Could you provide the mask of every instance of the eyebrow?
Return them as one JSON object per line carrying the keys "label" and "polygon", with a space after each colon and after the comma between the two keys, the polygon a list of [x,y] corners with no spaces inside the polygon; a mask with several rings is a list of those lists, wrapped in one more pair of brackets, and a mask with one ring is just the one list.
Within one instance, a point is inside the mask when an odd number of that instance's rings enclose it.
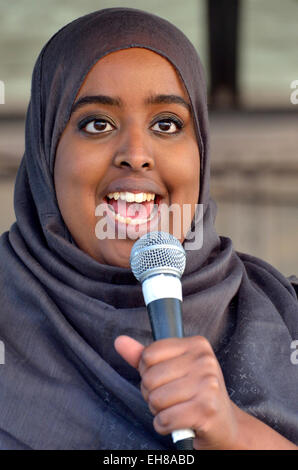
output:
{"label": "eyebrow", "polygon": [[190,104],[187,102],[181,97],[177,95],[169,95],[161,94],[159,95],[152,95],[148,98],[145,100],[145,104],[163,104],[163,103],[167,104],[176,103],[174,104],[179,104],[183,106],[190,112],[191,110]]}
{"label": "eyebrow", "polygon": [[[91,104],[98,104],[114,106],[121,108],[123,104],[122,100],[118,97],[113,97],[105,95],[87,95],[89,96],[84,96],[77,100],[73,105],[71,110],[71,114],[75,112],[78,109],[86,105]],[[182,97],[177,95],[172,95],[160,94],[158,95],[152,95],[147,98],[143,103],[147,105],[152,104],[169,104],[173,103],[182,105],[191,113],[191,108],[189,103],[185,101]]]}

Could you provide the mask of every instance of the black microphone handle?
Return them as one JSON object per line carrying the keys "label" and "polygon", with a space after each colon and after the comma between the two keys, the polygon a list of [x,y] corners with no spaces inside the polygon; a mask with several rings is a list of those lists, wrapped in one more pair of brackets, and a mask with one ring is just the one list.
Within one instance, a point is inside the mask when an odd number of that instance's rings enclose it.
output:
{"label": "black microphone handle", "polygon": [[[161,298],[151,302],[147,305],[147,309],[151,325],[154,340],[156,340],[174,337],[182,338],[184,335],[182,317],[182,302],[176,298]],[[179,440],[175,443],[177,450],[193,450],[193,438],[186,438]]]}
{"label": "black microphone handle", "polygon": [[182,302],[176,298],[161,298],[163,299],[158,299],[151,302],[147,305],[147,309],[151,325],[154,340],[156,340],[174,337],[182,338],[184,335],[182,317]]}

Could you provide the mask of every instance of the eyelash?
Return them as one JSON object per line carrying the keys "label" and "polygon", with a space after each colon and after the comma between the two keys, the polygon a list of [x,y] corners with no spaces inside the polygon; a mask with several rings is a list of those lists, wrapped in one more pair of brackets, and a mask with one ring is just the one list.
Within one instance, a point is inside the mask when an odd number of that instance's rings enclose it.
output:
{"label": "eyelash", "polygon": [[[83,129],[90,123],[95,122],[104,122],[109,124],[112,126],[116,126],[113,124],[108,120],[100,117],[94,116],[89,116],[78,123],[78,129],[84,133],[92,136],[96,136],[109,133],[110,131],[89,132]],[[171,115],[172,116],[164,116],[161,118],[155,121],[152,125],[153,126],[158,123],[163,122],[172,122],[177,126],[178,130],[174,132],[170,132],[154,131],[160,134],[167,135],[175,135],[179,133],[184,126],[184,124],[181,120],[176,117]]]}

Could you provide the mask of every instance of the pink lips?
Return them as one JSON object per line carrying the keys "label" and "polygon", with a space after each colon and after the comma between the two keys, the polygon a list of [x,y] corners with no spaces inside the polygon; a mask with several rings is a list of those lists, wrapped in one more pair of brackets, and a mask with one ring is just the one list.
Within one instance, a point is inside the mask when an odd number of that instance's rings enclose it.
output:
{"label": "pink lips", "polygon": [[[115,233],[116,238],[127,239],[135,239],[150,231],[157,230],[159,222],[160,216],[158,208],[161,200],[165,198],[167,194],[167,190],[150,179],[142,177],[130,177],[117,178],[104,188],[102,208],[104,208],[104,217],[112,233]],[[114,193],[125,193],[129,192],[136,194],[140,193],[155,194],[155,199],[150,201],[146,200],[141,202],[129,202],[120,198],[106,197]]]}
{"label": "pink lips", "polygon": [[152,201],[144,203],[128,203],[125,201],[121,201],[121,203],[116,205],[117,201],[111,204],[109,199],[109,203],[105,202],[103,203],[104,209],[104,217],[109,228],[108,231],[111,235],[111,238],[130,239],[134,240],[148,232],[158,230],[158,227],[160,216],[158,209],[158,205]]}

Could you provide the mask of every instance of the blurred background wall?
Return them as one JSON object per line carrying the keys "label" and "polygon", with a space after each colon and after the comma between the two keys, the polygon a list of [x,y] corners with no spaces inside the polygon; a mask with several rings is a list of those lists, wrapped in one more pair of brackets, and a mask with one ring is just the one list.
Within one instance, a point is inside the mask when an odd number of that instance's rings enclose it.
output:
{"label": "blurred background wall", "polygon": [[24,118],[30,95],[30,85],[33,66],[42,47],[56,31],[75,18],[101,8],[123,6],[142,9],[168,19],[182,29],[198,50],[205,68],[208,82],[212,157],[212,176],[211,193],[218,206],[216,225],[218,234],[231,237],[237,250],[258,256],[272,264],[286,275],[298,274],[298,101],[298,0],[187,0],[183,2],[179,0],[83,0],[16,0],[12,2],[0,0],[0,229],[0,233],[9,229],[15,218],[13,207],[13,192],[15,177],[24,149]]}

